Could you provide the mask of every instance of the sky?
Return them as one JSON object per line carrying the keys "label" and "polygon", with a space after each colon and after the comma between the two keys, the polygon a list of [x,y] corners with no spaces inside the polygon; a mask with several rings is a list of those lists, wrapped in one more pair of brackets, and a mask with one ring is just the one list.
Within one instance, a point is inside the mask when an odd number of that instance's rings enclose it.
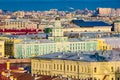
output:
{"label": "sky", "polygon": [[0,0],[1,1],[120,1],[118,0]]}

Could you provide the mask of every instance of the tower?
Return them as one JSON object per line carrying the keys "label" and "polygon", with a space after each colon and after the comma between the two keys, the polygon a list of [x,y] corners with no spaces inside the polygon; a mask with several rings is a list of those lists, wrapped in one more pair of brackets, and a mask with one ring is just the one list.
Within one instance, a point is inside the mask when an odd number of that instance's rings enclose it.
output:
{"label": "tower", "polygon": [[68,40],[68,38],[66,37],[64,37],[63,31],[60,18],[58,15],[55,19],[54,28],[53,26],[52,33],[52,37],[47,38],[55,42],[64,42]]}

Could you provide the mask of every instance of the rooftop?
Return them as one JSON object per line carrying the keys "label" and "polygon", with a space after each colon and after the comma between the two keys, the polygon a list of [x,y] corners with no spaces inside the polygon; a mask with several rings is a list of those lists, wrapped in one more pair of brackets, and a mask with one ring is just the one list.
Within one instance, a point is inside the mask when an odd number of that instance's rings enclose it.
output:
{"label": "rooftop", "polygon": [[[36,39],[35,41],[34,39],[24,39],[23,41],[20,42],[20,43],[26,43],[26,44],[29,44],[29,43],[53,43],[53,41],[47,39]],[[19,43],[18,44],[19,44]]]}
{"label": "rooftop", "polygon": [[68,60],[79,61],[94,62],[109,61],[120,61],[120,52],[115,50],[111,50],[109,51],[104,51],[106,52],[101,51],[95,52],[97,51],[91,52],[58,52],[50,54],[48,54],[40,56],[34,57],[36,59],[53,59]]}
{"label": "rooftop", "polygon": [[106,23],[102,21],[90,21],[78,20],[72,20],[73,23],[81,27],[89,27],[102,26],[111,26],[111,25]]}
{"label": "rooftop", "polygon": [[4,21],[11,22],[28,22],[30,20],[26,19],[7,19]]}

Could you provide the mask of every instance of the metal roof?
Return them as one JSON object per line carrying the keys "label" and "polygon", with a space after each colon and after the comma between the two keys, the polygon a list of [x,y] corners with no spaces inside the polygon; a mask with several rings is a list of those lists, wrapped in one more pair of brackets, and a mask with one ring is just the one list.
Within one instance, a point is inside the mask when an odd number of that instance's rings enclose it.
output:
{"label": "metal roof", "polygon": [[120,52],[113,50],[109,51],[106,51],[106,53],[102,54],[103,51],[101,51],[95,52],[97,51],[91,52],[57,52],[53,53],[40,56],[34,57],[34,59],[53,59],[68,60],[79,61],[94,62],[109,61],[120,61]]}
{"label": "metal roof", "polygon": [[102,21],[90,21],[78,20],[72,20],[73,23],[81,27],[90,27],[101,26],[99,27],[106,26],[111,26],[111,25],[106,23]]}

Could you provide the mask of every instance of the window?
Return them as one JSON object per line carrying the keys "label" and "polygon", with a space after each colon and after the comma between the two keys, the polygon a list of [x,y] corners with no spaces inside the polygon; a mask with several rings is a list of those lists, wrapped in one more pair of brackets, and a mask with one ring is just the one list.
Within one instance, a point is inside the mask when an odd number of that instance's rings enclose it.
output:
{"label": "window", "polygon": [[112,73],[114,70],[112,66],[111,69]]}
{"label": "window", "polygon": [[69,65],[67,65],[67,70],[69,70]]}
{"label": "window", "polygon": [[47,64],[45,66],[47,69]]}
{"label": "window", "polygon": [[111,80],[114,80],[114,78],[111,78]]}
{"label": "window", "polygon": [[94,70],[95,74],[97,70],[95,66]]}
{"label": "window", "polygon": [[2,45],[0,45],[0,50],[2,47]]}
{"label": "window", "polygon": [[54,69],[56,69],[56,65],[54,63]]}
{"label": "window", "polygon": [[97,80],[95,77],[94,80]]}
{"label": "window", "polygon": [[59,68],[59,64],[57,64],[57,71]]}
{"label": "window", "polygon": [[83,66],[82,68],[82,73],[83,71]]}
{"label": "window", "polygon": [[74,71],[76,71],[76,66],[74,66]]}
{"label": "window", "polygon": [[71,66],[71,72],[72,70],[72,64]]}
{"label": "window", "polygon": [[120,80],[118,77],[117,80]]}
{"label": "window", "polygon": [[117,67],[117,72],[119,72],[119,67]]}
{"label": "window", "polygon": [[60,70],[62,70],[62,63],[60,66]]}
{"label": "window", "polygon": [[0,56],[2,56],[2,52],[0,52]]}

